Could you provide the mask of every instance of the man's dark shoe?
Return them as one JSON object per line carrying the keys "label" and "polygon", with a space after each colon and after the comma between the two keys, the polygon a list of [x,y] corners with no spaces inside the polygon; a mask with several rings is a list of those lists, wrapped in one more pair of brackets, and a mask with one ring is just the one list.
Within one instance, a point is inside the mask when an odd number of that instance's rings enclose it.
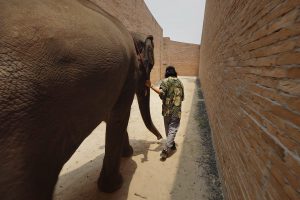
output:
{"label": "man's dark shoe", "polygon": [[160,155],[161,156],[161,160],[165,160],[168,156],[168,153],[166,149],[163,149]]}

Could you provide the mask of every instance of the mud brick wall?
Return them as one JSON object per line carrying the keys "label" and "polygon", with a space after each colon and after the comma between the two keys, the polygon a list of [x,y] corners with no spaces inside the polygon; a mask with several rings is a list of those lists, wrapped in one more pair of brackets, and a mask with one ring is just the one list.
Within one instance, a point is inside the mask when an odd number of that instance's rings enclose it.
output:
{"label": "mud brick wall", "polygon": [[154,82],[160,79],[160,68],[162,65],[162,55],[163,35],[163,31],[160,26],[147,7],[143,0],[125,0],[127,1],[121,0],[92,0],[92,1],[117,18],[126,26],[128,30],[141,33],[148,35],[150,34],[154,36],[155,52],[154,51],[155,61],[155,65],[151,73],[151,78]]}
{"label": "mud brick wall", "polygon": [[164,73],[167,66],[171,65],[175,67],[178,74],[178,75],[189,76],[198,76],[199,67],[199,63],[200,45],[194,44],[185,43],[173,41],[168,37],[163,38],[163,60],[162,73]]}
{"label": "mud brick wall", "polygon": [[201,45],[201,52],[199,76],[204,92],[210,123],[213,133],[214,142],[225,195],[229,199],[281,199],[300,199],[300,0],[295,0],[207,0],[203,33]]}

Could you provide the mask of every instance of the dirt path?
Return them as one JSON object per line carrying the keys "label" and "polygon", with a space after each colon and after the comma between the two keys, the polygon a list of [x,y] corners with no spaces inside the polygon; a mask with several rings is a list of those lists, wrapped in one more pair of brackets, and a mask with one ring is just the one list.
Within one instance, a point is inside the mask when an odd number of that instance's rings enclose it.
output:
{"label": "dirt path", "polygon": [[[165,140],[157,141],[155,137],[146,128],[142,121],[136,101],[134,101],[131,112],[131,116],[128,128],[130,142],[134,149],[134,154],[131,158],[122,160],[121,170],[124,180],[124,184],[120,190],[111,194],[102,193],[97,190],[97,180],[102,164],[104,153],[104,141],[105,123],[99,125],[77,150],[70,160],[65,165],[61,172],[54,196],[54,200],[94,200],[98,199],[119,200],[123,200],[127,199],[132,200],[138,199],[161,200],[187,200],[222,199],[222,195],[220,189],[220,185],[215,164],[213,149],[211,145],[210,132],[205,111],[204,103],[201,96],[201,92],[195,78],[181,77],[185,88],[185,100],[183,103],[182,118],[180,128],[176,137],[177,151],[169,158],[165,162],[159,161],[159,154],[163,147]],[[163,120],[161,114],[161,100],[153,91],[151,94],[151,112],[154,123],[163,136],[164,132]]]}

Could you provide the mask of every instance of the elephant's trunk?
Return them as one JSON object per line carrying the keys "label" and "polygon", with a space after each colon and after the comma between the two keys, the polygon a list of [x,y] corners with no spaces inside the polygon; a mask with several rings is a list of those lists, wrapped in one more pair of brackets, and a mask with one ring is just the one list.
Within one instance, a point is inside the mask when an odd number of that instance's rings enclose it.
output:
{"label": "elephant's trunk", "polygon": [[137,93],[138,102],[140,111],[144,122],[149,131],[150,131],[156,136],[158,140],[162,138],[162,136],[154,125],[150,114],[150,88],[146,87],[145,86],[145,90],[139,90]]}

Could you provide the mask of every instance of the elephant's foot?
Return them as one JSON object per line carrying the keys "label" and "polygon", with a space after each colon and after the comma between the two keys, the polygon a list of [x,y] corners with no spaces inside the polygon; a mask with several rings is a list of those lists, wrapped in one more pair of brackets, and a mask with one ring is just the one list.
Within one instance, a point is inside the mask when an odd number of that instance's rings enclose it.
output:
{"label": "elephant's foot", "polygon": [[122,175],[119,173],[115,174],[117,175],[111,175],[111,176],[104,174],[106,173],[101,172],[100,176],[98,180],[98,188],[99,190],[104,192],[111,193],[121,188],[123,181]]}
{"label": "elephant's foot", "polygon": [[127,147],[123,148],[122,157],[131,157],[133,154],[133,150],[132,146],[128,145]]}

